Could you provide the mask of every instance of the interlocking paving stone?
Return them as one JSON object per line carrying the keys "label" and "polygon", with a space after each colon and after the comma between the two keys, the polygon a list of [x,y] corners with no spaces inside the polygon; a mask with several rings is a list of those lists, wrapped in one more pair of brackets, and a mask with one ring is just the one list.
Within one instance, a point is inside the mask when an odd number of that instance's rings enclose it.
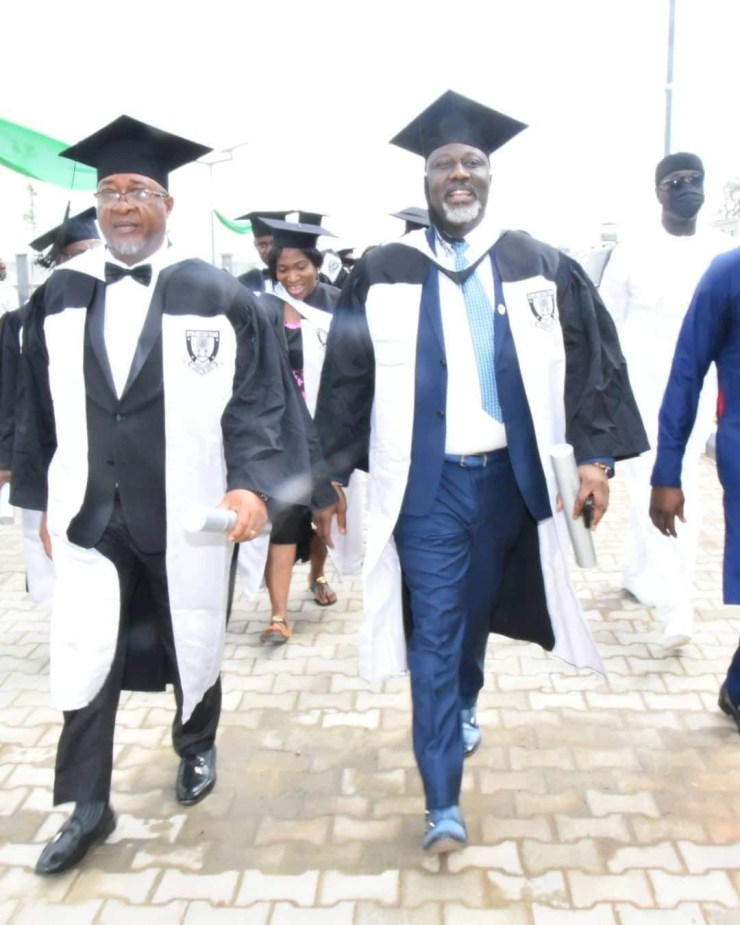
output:
{"label": "interlocking paving stone", "polygon": [[442,860],[422,856],[423,798],[411,746],[408,678],[370,685],[357,675],[356,636],[363,613],[359,579],[332,580],[340,605],[321,610],[305,591],[306,566],[297,566],[290,601],[296,634],[282,650],[264,650],[258,639],[269,612],[264,590],[251,602],[238,595],[227,634],[218,785],[207,801],[186,810],[173,799],[177,759],[171,749],[172,695],[123,693],[119,710],[113,792],[119,827],[79,870],[54,878],[38,878],[31,871],[42,845],[55,833],[70,807],[51,807],[52,767],[61,717],[49,701],[48,615],[25,596],[19,527],[0,526],[0,922],[111,925],[409,925],[740,925],[740,741],[733,723],[717,709],[716,694],[737,640],[740,611],[721,604],[722,505],[712,462],[701,464],[705,519],[692,601],[697,610],[695,641],[680,653],[664,655],[653,612],[621,594],[621,545],[625,519],[624,486],[613,480],[611,509],[595,536],[599,568],[572,574],[607,667],[608,678],[573,670],[529,645],[493,637],[477,716],[485,737],[481,749],[465,764],[462,805],[471,838],[468,848]]}

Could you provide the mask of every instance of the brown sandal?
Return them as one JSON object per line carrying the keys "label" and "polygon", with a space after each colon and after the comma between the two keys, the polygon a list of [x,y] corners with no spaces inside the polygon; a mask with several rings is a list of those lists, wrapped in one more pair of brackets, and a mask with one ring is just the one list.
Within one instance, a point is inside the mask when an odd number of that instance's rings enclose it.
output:
{"label": "brown sandal", "polygon": [[309,585],[311,591],[314,596],[315,602],[320,606],[330,606],[337,602],[337,596],[329,584],[326,578],[322,575]]}
{"label": "brown sandal", "polygon": [[284,617],[280,615],[273,615],[269,624],[260,634],[262,643],[267,643],[273,645],[284,645],[293,633]]}

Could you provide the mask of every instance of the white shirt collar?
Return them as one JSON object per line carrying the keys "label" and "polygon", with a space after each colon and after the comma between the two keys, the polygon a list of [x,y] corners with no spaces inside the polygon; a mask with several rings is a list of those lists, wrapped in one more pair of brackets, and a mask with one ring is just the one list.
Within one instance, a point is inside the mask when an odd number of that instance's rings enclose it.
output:
{"label": "white shirt collar", "polygon": [[[104,267],[106,261],[129,269],[129,265],[123,263],[112,255],[106,246],[88,250],[65,263],[60,269],[68,269],[87,274],[103,281],[105,280]],[[151,264],[153,273],[153,281],[162,269],[185,259],[177,247],[169,246],[166,239],[162,246],[150,256],[134,265]]]}
{"label": "white shirt collar", "polygon": [[[450,242],[441,237],[435,227],[435,253],[429,246],[425,230],[414,231],[400,239],[399,243],[405,244],[419,250],[435,263],[446,268],[454,268],[455,258],[455,251]],[[492,248],[501,235],[502,231],[501,227],[485,215],[480,224],[467,234],[464,239],[468,244],[466,255],[469,263],[474,263]]]}

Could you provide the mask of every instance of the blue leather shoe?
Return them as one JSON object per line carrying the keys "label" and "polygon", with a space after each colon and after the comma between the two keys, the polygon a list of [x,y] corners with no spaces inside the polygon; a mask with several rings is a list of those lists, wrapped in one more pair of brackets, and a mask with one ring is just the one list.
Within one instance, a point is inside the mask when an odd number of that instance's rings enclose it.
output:
{"label": "blue leather shoe", "polygon": [[458,850],[466,846],[468,838],[466,828],[459,807],[455,805],[446,808],[427,811],[426,816],[426,829],[422,842],[423,849],[430,854],[438,855]]}
{"label": "blue leather shoe", "polygon": [[461,710],[462,729],[462,733],[464,745],[464,757],[466,758],[473,754],[481,744],[482,736],[479,728],[477,722],[475,706]]}
{"label": "blue leather shoe", "polygon": [[723,712],[733,718],[740,733],[740,709],[732,700],[727,689],[727,684],[723,681],[719,694],[718,705]]}

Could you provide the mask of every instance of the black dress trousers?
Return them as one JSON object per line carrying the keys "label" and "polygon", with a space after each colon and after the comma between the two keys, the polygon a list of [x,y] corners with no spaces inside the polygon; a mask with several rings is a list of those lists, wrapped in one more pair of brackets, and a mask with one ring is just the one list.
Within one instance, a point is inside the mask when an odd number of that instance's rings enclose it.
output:
{"label": "black dress trousers", "polygon": [[[178,673],[168,594],[165,553],[143,553],[134,544],[124,518],[119,501],[117,497],[110,522],[95,548],[113,562],[120,577],[121,603],[118,641],[111,669],[101,689],[92,701],[81,709],[65,712],[56,758],[54,793],[54,803],[97,801],[108,801],[110,795],[115,719],[121,691],[126,675],[141,674],[141,665],[131,665],[131,661],[153,653],[138,654],[131,649],[131,628],[136,623],[149,629],[155,656],[163,656],[167,663],[167,673],[173,684],[177,707],[172,729],[173,748],[182,757],[198,754],[210,748],[214,743],[221,707],[221,678],[208,690],[187,721],[182,723],[182,691]],[[145,614],[139,612],[145,600],[149,611]]]}

